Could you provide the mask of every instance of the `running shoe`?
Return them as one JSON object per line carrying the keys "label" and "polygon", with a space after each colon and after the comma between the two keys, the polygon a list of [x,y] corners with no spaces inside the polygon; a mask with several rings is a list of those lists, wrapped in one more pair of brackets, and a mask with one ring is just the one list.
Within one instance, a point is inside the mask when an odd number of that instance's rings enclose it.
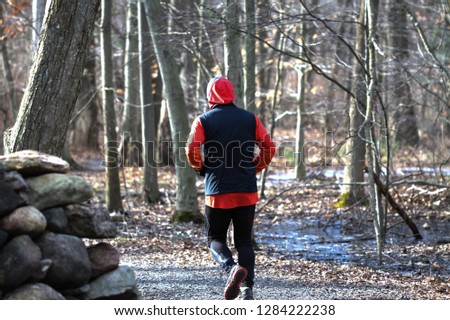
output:
{"label": "running shoe", "polygon": [[239,296],[240,290],[240,284],[243,282],[247,275],[247,270],[243,267],[237,264],[235,265],[234,265],[230,271],[229,275],[224,291],[224,296],[226,300],[233,300]]}

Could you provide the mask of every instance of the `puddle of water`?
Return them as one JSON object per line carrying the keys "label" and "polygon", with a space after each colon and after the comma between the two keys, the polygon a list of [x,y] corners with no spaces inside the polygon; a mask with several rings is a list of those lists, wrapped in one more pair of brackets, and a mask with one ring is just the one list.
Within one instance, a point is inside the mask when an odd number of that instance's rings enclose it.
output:
{"label": "puddle of water", "polygon": [[[308,172],[307,174],[308,176],[317,175],[319,174],[327,178],[330,178],[343,179],[344,174],[344,170],[342,169],[335,169],[331,168],[329,169],[321,169],[316,171]],[[272,174],[268,176],[268,180],[272,182],[288,182],[292,181],[296,179],[295,172],[291,171],[289,172],[285,172]]]}
{"label": "puddle of water", "polygon": [[440,176],[441,174],[445,176],[450,176],[450,168],[441,168],[443,169],[427,167],[422,168],[418,167],[407,167],[405,168],[399,168],[395,170],[395,174],[400,176],[404,176],[414,174],[421,174],[421,173],[432,176],[436,176],[436,175]]}
{"label": "puddle of water", "polygon": [[[399,176],[405,176],[413,174],[424,174],[430,176],[440,176],[441,174],[445,176],[450,176],[450,168],[443,168],[441,169],[429,167],[408,167],[404,168],[400,168],[394,170],[396,171],[390,173]],[[344,176],[344,168],[335,168],[331,167],[323,168],[321,167],[311,171],[307,173],[308,176],[315,175],[319,174],[327,178],[333,178],[337,180],[342,180]],[[295,173],[293,170],[288,172],[276,173],[268,175],[268,183],[276,183],[291,182],[295,180]]]}
{"label": "puddle of water", "polygon": [[293,255],[310,260],[319,261],[331,261],[343,263],[349,263],[357,260],[361,257],[360,250],[361,241],[357,239],[363,235],[355,235],[349,236],[341,234],[341,227],[339,223],[327,227],[326,231],[323,230],[323,226],[319,226],[320,221],[317,219],[304,219],[300,221],[296,220],[289,220],[273,224],[268,230],[257,230],[256,235],[259,242],[265,247],[276,252]]}
{"label": "puddle of water", "polygon": [[[265,230],[256,230],[256,236],[260,244],[269,250],[289,256],[306,259],[314,261],[320,261],[335,262],[340,264],[363,265],[367,265],[369,259],[374,259],[367,254],[375,251],[376,245],[375,240],[371,237],[361,234],[356,234],[348,235],[343,233],[341,221],[327,226],[326,230],[322,229],[326,222],[318,219],[303,219],[301,220],[289,220],[275,223]],[[421,228],[421,232],[424,237],[424,242],[434,244],[439,242],[439,239],[449,240],[450,232],[450,221],[433,222],[427,229]],[[388,232],[387,244],[411,245],[415,243],[407,226],[403,224]]]}

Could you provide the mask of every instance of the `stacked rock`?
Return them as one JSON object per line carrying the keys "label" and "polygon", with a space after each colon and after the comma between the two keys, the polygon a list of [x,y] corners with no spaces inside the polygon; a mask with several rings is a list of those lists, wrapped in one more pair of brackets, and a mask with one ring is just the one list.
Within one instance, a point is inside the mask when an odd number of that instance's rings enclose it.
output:
{"label": "stacked rock", "polygon": [[82,239],[104,239],[116,237],[118,231],[105,207],[89,201],[93,196],[93,188],[83,177],[68,174],[70,165],[62,159],[34,151],[27,150],[0,157],[0,299],[23,299],[32,300],[55,299],[140,299],[133,270],[128,266],[120,264],[120,254],[110,243],[100,241],[97,245],[87,246]]}

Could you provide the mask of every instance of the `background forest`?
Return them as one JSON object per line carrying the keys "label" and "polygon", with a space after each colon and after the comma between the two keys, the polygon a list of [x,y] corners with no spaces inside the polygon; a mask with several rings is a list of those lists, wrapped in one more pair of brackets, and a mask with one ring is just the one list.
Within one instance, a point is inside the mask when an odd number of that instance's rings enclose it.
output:
{"label": "background forest", "polygon": [[[388,228],[388,214],[400,214],[417,240],[422,236],[412,220],[423,214],[448,220],[450,161],[450,55],[450,3],[446,0],[340,0],[226,1],[204,0],[87,1],[41,0],[2,0],[0,8],[1,69],[0,86],[0,154],[26,149],[32,149],[61,156],[70,161],[74,170],[106,168],[101,198],[110,211],[131,211],[130,194],[143,203],[160,203],[173,196],[172,221],[198,219],[202,183],[186,163],[183,149],[193,118],[208,110],[205,91],[208,80],[217,75],[227,76],[235,86],[236,104],[257,114],[274,137],[278,150],[272,165],[259,177],[262,210],[283,196],[293,208],[286,205],[282,211],[295,213],[305,200],[299,192],[309,186],[320,200],[341,214],[358,207],[373,221],[380,262]],[[333,190],[322,195],[318,190],[324,183]],[[84,12],[98,12],[90,16]]]}

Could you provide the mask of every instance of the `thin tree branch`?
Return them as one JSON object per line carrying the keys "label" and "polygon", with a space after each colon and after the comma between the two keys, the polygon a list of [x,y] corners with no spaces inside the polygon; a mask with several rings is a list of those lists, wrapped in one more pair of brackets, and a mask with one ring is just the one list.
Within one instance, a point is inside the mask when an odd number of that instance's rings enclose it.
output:
{"label": "thin tree branch", "polygon": [[440,71],[444,73],[447,78],[448,81],[450,81],[450,73],[448,69],[442,64],[436,56],[433,49],[430,46],[422,28],[420,23],[417,19],[415,15],[409,8],[406,3],[402,0],[398,0],[406,14],[408,15],[415,28],[419,35],[419,37],[426,51],[430,56],[433,62],[440,70]]}
{"label": "thin tree branch", "polygon": [[208,7],[205,9],[209,10],[217,15],[218,19],[228,26],[243,34],[248,35],[265,44],[274,51],[286,56],[299,60],[311,66],[311,68],[315,73],[324,77],[331,82],[337,86],[351,96],[352,98],[357,99],[355,95],[351,90],[341,83],[336,79],[324,72],[323,69],[313,62],[309,55],[306,55],[306,59],[296,54],[282,49],[275,46],[266,40],[258,36],[259,35],[249,33],[248,31],[239,27],[240,26],[231,25],[216,11]]}

